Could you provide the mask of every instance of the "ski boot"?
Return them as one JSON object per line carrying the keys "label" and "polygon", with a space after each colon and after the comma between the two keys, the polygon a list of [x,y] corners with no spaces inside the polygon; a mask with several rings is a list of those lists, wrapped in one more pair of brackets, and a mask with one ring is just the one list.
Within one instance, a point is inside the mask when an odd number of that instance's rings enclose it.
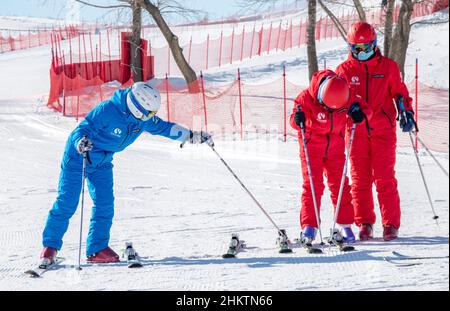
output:
{"label": "ski boot", "polygon": [[351,225],[339,225],[341,230],[340,231],[341,234],[345,243],[355,243],[356,241],[356,239],[351,227]]}
{"label": "ski boot", "polygon": [[290,247],[290,242],[287,236],[285,229],[280,229],[278,238],[277,239],[277,244],[279,247],[280,248],[279,253],[283,253],[281,254],[287,253],[291,253],[293,252],[291,248]]}
{"label": "ski boot", "polygon": [[363,224],[360,226],[359,233],[359,239],[362,241],[367,241],[371,239],[373,239],[373,228],[372,224]]}
{"label": "ski boot", "polygon": [[114,252],[111,248],[108,247],[90,256],[88,256],[87,261],[89,263],[113,263],[120,262],[119,257],[119,255]]}
{"label": "ski boot", "polygon": [[306,226],[300,234],[300,245],[306,249],[308,253],[313,254],[320,254],[324,252],[319,248],[313,246],[312,242],[313,242],[315,238],[317,233],[317,229],[311,226]]}
{"label": "ski boot", "polygon": [[330,243],[328,244],[338,247],[339,250],[344,252],[353,251],[356,249],[352,246],[345,245],[345,241],[344,238],[339,229],[335,228],[335,229],[331,231],[331,234],[328,242]]}
{"label": "ski boot", "polygon": [[390,241],[394,240],[398,238],[398,229],[391,225],[385,225],[383,229],[383,237],[384,241]]}
{"label": "ski boot", "polygon": [[56,249],[49,247],[45,247],[42,252],[40,258],[41,259],[41,263],[39,266],[39,268],[44,269],[49,266],[56,262],[56,256],[58,252]]}
{"label": "ski boot", "polygon": [[241,249],[243,246],[243,241],[240,241],[239,239],[239,235],[237,234],[232,234],[232,237],[229,246],[229,248],[226,254],[222,255],[222,258],[227,259],[231,258],[235,258],[237,254]]}

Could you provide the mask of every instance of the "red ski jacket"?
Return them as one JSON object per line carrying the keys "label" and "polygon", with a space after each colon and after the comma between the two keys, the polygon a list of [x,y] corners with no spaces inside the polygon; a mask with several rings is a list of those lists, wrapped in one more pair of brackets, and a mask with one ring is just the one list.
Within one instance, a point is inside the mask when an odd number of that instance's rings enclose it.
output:
{"label": "red ski jacket", "polygon": [[348,104],[341,109],[333,111],[322,105],[317,99],[317,95],[321,81],[331,75],[335,75],[337,74],[330,70],[321,70],[314,74],[311,80],[309,88],[300,93],[298,97],[295,100],[295,105],[290,119],[290,123],[293,128],[299,131],[300,130],[299,126],[295,123],[295,114],[299,105],[305,114],[306,119],[305,124],[306,138],[310,139],[312,134],[317,135],[323,135],[338,134],[343,137],[347,119],[347,113],[348,109],[353,102],[358,102],[369,120],[373,114],[364,102],[362,98],[351,92],[350,98]]}
{"label": "red ski jacket", "polygon": [[404,97],[405,110],[412,110],[412,99],[409,95],[408,89],[402,81],[398,64],[394,61],[386,57],[382,56],[378,49],[375,57],[370,60],[363,62],[355,59],[350,52],[348,59],[337,67],[336,72],[338,75],[346,77],[353,92],[363,98],[364,102],[366,102],[373,112],[373,116],[370,123],[370,126],[374,132],[380,133],[387,129],[395,129],[396,124],[397,110],[395,102],[399,96]]}

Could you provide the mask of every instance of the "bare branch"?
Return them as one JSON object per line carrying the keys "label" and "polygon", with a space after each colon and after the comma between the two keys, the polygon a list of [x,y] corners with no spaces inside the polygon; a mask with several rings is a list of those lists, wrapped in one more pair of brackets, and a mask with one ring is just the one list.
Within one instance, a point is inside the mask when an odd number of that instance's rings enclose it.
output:
{"label": "bare branch", "polygon": [[[97,8],[106,9],[124,8],[131,8],[131,5],[124,5],[126,4],[120,5],[114,5],[106,6],[94,4],[81,0],[75,0],[75,1],[85,5]],[[122,1],[120,2],[125,2],[130,3],[127,1]]]}

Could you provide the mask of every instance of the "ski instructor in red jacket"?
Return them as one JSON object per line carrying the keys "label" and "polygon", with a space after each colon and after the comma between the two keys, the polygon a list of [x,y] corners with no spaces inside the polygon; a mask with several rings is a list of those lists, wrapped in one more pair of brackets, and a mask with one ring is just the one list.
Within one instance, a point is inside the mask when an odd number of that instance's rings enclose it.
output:
{"label": "ski instructor in red jacket", "polygon": [[[309,160],[317,204],[318,212],[320,214],[320,204],[324,189],[323,175],[326,175],[333,205],[336,209],[345,159],[345,131],[346,123],[362,123],[371,117],[371,110],[351,93],[346,79],[329,70],[322,70],[314,74],[311,80],[309,88],[305,90],[296,98],[294,110],[290,120],[291,126],[299,132],[300,153],[303,181],[303,189],[301,201],[300,223],[302,228],[301,239],[303,244],[310,244],[315,239],[318,227],[310,181],[308,177],[308,171],[300,125],[304,124],[306,146],[309,156]],[[351,226],[354,222],[354,212],[348,179],[345,178],[341,205],[337,220],[344,242],[353,243],[355,239]]]}
{"label": "ski instructor in red jacket", "polygon": [[377,36],[375,30],[370,24],[363,22],[356,22],[350,28],[347,39],[349,46],[350,52],[347,60],[336,68],[336,73],[347,78],[353,91],[363,97],[373,112],[370,124],[371,128],[370,132],[364,127],[357,127],[350,158],[351,164],[352,190],[353,203],[355,211],[355,224],[360,227],[359,240],[368,240],[373,238],[373,226],[376,220],[372,192],[372,185],[375,184],[382,218],[384,240],[389,241],[397,238],[401,218],[400,201],[395,174],[396,152],[396,118],[400,114],[400,126],[404,132],[412,131],[415,123],[412,102],[407,87],[402,81],[398,63],[382,55],[377,45]]}

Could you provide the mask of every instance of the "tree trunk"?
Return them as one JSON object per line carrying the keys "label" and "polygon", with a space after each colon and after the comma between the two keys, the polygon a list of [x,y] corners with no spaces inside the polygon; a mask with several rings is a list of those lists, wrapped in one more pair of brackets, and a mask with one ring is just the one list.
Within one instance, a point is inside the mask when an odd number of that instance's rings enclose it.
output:
{"label": "tree trunk", "polygon": [[188,85],[190,93],[198,93],[200,90],[196,73],[191,67],[184,57],[182,48],[180,47],[178,37],[173,33],[168,25],[162,16],[160,11],[158,7],[154,5],[148,0],[143,0],[142,5],[150,14],[156,23],[158,27],[164,36],[169,45],[171,51],[175,61],[184,77]]}
{"label": "tree trunk", "polygon": [[360,21],[365,22],[366,22],[366,15],[363,7],[360,1],[361,0],[353,0],[354,4],[358,14]]}
{"label": "tree trunk", "polygon": [[384,34],[385,32],[384,45],[384,55],[389,55],[389,53],[391,45],[392,40],[393,24],[394,17],[393,16],[395,5],[395,0],[387,0],[386,7],[385,27]]}
{"label": "tree trunk", "polygon": [[327,14],[331,19],[334,24],[337,28],[344,41],[347,41],[347,34],[346,30],[343,26],[341,22],[339,20],[332,12],[323,2],[322,0],[317,0],[320,5],[322,8]]}
{"label": "tree trunk", "polygon": [[308,60],[309,78],[311,79],[314,73],[318,71],[318,65],[316,47],[315,39],[316,25],[316,11],[317,5],[316,0],[308,0],[308,15],[307,38],[307,54]]}
{"label": "tree trunk", "polygon": [[410,22],[411,18],[413,12],[414,4],[412,0],[402,0],[402,4],[400,9],[399,18],[394,34],[390,50],[389,57],[397,62],[400,68],[403,78],[404,76],[404,71],[406,56],[407,48],[408,50],[410,32],[411,28]]}
{"label": "tree trunk", "polygon": [[130,39],[131,51],[131,71],[134,82],[138,82],[143,81],[142,58],[141,36],[142,14],[141,2],[137,0],[133,0],[131,4],[132,6],[133,17],[132,26],[132,34]]}

